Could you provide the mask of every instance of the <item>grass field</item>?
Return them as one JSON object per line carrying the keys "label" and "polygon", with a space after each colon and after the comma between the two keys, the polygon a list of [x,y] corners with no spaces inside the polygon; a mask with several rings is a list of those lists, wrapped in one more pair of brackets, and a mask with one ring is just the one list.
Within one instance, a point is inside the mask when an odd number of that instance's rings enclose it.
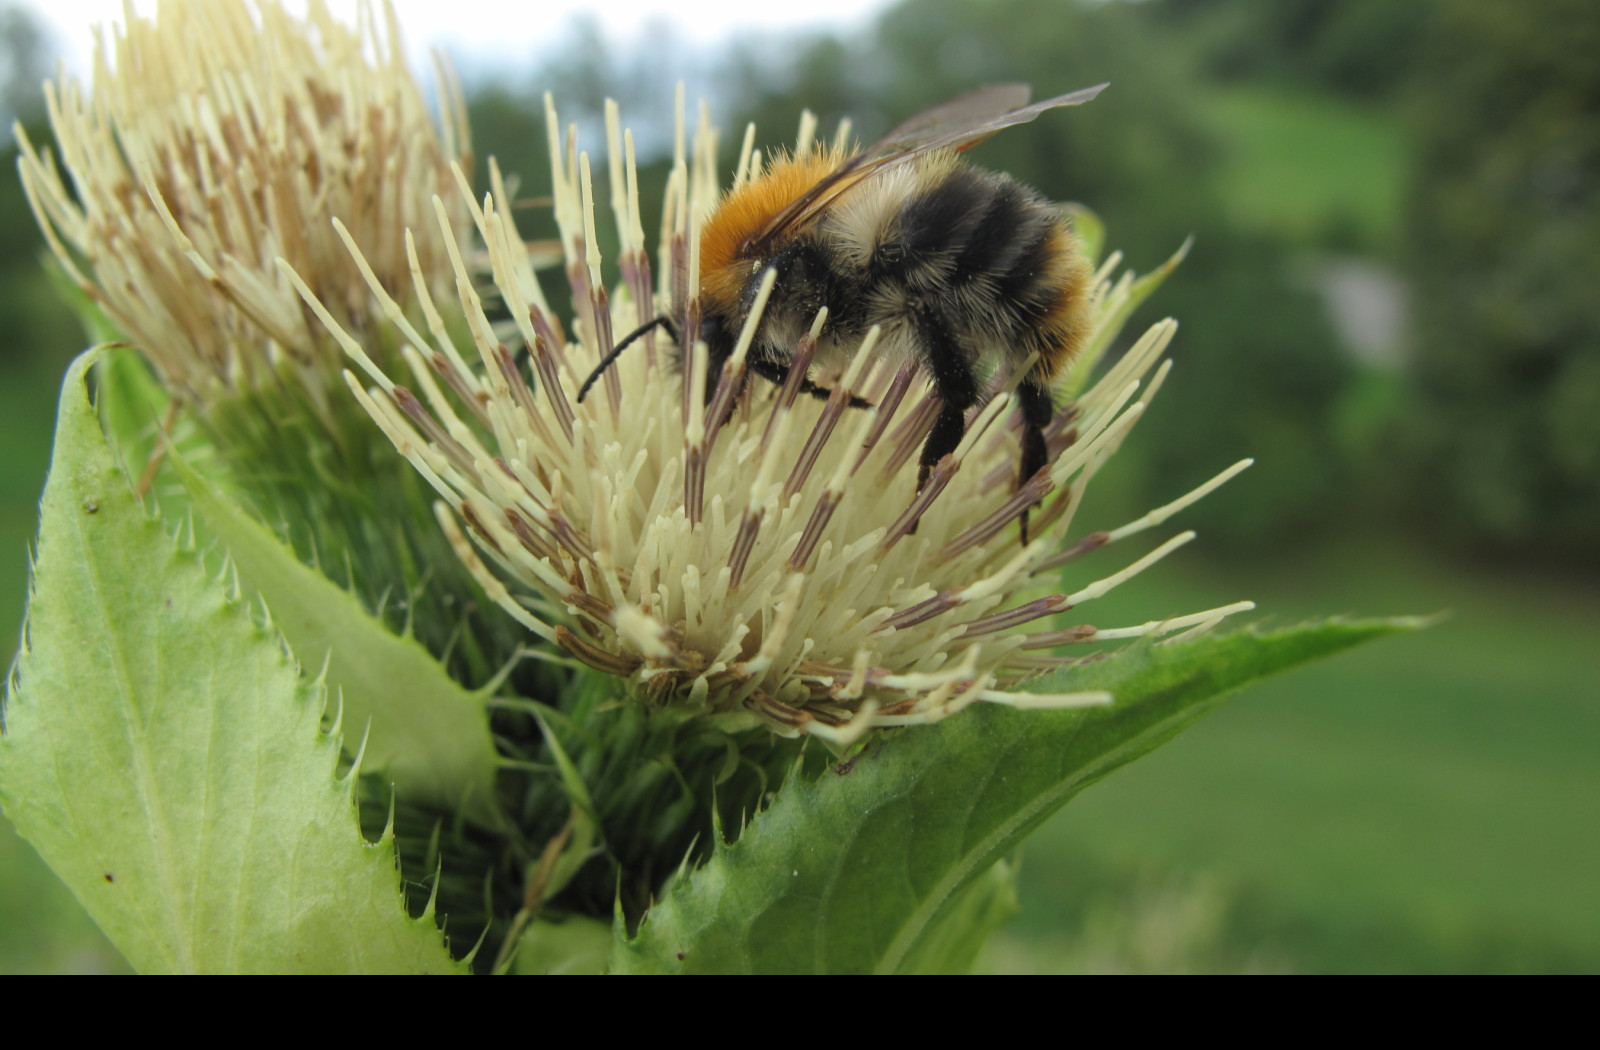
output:
{"label": "grass field", "polygon": [[[1035,836],[1023,856],[1024,917],[1006,933],[990,965],[1012,969],[1159,968],[1233,969],[1258,965],[1316,971],[1590,971],[1600,968],[1600,711],[1599,596],[1595,591],[1461,568],[1406,548],[1353,539],[1277,567],[1270,576],[1200,571],[1151,579],[1148,602],[1231,598],[1242,583],[1273,622],[1290,622],[1315,610],[1378,613],[1448,611],[1437,625],[1259,685],[1157,753],[1086,791]],[[1122,931],[1121,956],[1105,948],[1109,932]]]}
{"label": "grass field", "polygon": [[1347,250],[1386,251],[1393,247],[1403,205],[1405,152],[1404,136],[1392,116],[1330,97],[1300,94],[1276,88],[1243,86],[1209,89],[1205,111],[1223,152],[1219,186],[1231,223],[1246,229]]}

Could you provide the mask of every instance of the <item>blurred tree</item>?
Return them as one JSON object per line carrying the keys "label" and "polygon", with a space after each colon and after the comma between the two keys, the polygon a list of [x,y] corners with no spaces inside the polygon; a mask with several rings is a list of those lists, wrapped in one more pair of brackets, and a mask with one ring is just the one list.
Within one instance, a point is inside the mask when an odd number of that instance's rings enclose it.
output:
{"label": "blurred tree", "polygon": [[[0,110],[7,129],[21,123],[36,142],[50,140],[45,120],[42,84],[46,78],[50,43],[41,25],[28,9],[9,3],[0,3]],[[34,265],[43,242],[35,227],[19,181],[13,176],[0,181],[0,229],[8,234],[0,240],[0,270],[10,271],[23,264]],[[8,141],[5,148],[6,172],[15,172],[16,151],[13,143]]]}
{"label": "blurred tree", "polygon": [[1421,505],[1453,534],[1528,554],[1567,555],[1600,566],[1600,298],[1600,63],[1600,7],[1587,0],[1533,0],[1518,4],[1461,0],[1438,6],[1437,25],[1421,54],[1412,121],[1419,154],[1411,194],[1408,264],[1416,292],[1415,408],[1409,435]]}
{"label": "blurred tree", "polygon": [[757,144],[767,151],[791,148],[801,107],[808,108],[819,118],[819,137],[832,135],[841,119],[849,117],[858,138],[865,123],[873,131],[883,131],[881,100],[875,96],[869,77],[873,66],[866,40],[848,41],[826,34],[736,40],[719,78],[725,95],[733,101],[739,118],[727,125],[736,148],[746,122],[754,122],[758,132]]}
{"label": "blurred tree", "polygon": [[28,9],[9,3],[0,4],[0,102],[7,125],[14,121],[32,122],[40,119],[43,112],[41,85],[48,75],[51,50],[45,29]]}
{"label": "blurred tree", "polygon": [[1428,3],[1387,0],[1163,0],[1148,5],[1152,19],[1188,41],[1207,76],[1222,80],[1268,81],[1368,100],[1390,98],[1407,83],[1413,64],[1412,59],[1429,19]]}
{"label": "blurred tree", "polygon": [[544,109],[537,93],[520,92],[501,79],[478,82],[471,89],[467,98],[469,122],[472,130],[475,159],[474,186],[487,186],[487,160],[492,154],[507,177],[514,175],[524,183],[523,190],[531,190],[536,183],[544,193],[549,190],[548,155]]}
{"label": "blurred tree", "polygon": [[[31,370],[42,383],[54,383],[70,354],[82,347],[82,335],[68,308],[49,288],[50,275],[39,265],[44,246],[19,180],[15,176],[17,153],[14,143],[8,142],[0,153],[0,165],[11,177],[0,178],[0,333],[0,367]],[[0,103],[8,125],[21,123],[35,142],[51,141],[45,120],[42,88],[53,47],[42,25],[27,8],[8,3],[0,5]],[[27,494],[30,501],[37,493],[32,476],[19,484],[35,489]],[[7,381],[17,382],[17,372],[13,371]]]}
{"label": "blurred tree", "polygon": [[1354,510],[1340,435],[1334,422],[1357,374],[1353,359],[1342,351],[1323,304],[1309,280],[1296,280],[1297,267],[1287,267],[1284,244],[1215,224],[1203,230],[1190,257],[1157,295],[1158,308],[1180,319],[1181,326],[1174,348],[1174,372],[1133,438],[1146,468],[1142,501],[1151,504],[1171,498],[1239,458],[1255,457],[1256,465],[1232,483],[1222,498],[1203,501],[1184,514],[1184,522],[1203,534],[1207,551],[1260,558],[1301,546],[1307,533],[1348,520]]}

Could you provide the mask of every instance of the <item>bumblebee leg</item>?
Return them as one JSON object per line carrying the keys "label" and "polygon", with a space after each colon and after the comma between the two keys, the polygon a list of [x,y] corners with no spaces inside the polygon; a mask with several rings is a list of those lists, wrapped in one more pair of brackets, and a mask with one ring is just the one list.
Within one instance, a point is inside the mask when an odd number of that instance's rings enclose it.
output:
{"label": "bumblebee leg", "polygon": [[[708,363],[704,393],[704,400],[708,407],[714,399],[725,366],[732,356],[732,347],[719,344],[707,344]],[[686,380],[688,374],[686,369]]]}
{"label": "bumblebee leg", "polygon": [[[1048,464],[1048,451],[1043,432],[1052,419],[1054,408],[1049,388],[1025,380],[1017,390],[1023,421],[1022,444],[1017,488],[1023,486]],[[1025,507],[1020,518],[1021,543],[1027,545],[1029,509]]]}
{"label": "bumblebee leg", "polygon": [[788,378],[788,367],[765,358],[759,358],[752,355],[747,361],[747,366],[750,371],[777,386],[781,386]]}
{"label": "bumblebee leg", "polygon": [[917,490],[922,491],[934,464],[958,447],[965,432],[965,413],[977,400],[978,388],[968,356],[951,334],[950,328],[937,312],[924,306],[918,310],[918,329],[926,363],[933,376],[935,389],[943,405],[925,442],[920,459]]}
{"label": "bumblebee leg", "polygon": [[933,467],[938,461],[958,447],[965,431],[965,409],[945,401],[924,445],[920,460],[917,487],[918,493],[924,488]]}
{"label": "bumblebee leg", "polygon": [[[747,363],[750,371],[778,386],[782,386],[788,379],[788,365],[775,362],[768,359],[751,357]],[[799,385],[799,391],[824,401],[832,395],[832,389],[817,386],[804,378]],[[851,396],[849,404],[853,408],[861,409],[873,407],[872,403],[860,397]]]}

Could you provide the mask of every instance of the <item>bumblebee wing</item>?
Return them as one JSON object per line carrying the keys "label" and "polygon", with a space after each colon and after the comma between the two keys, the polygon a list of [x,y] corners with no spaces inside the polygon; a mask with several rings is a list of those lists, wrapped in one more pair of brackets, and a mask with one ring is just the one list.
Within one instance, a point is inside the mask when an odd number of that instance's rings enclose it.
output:
{"label": "bumblebee wing", "polygon": [[1091,101],[1108,85],[1102,84],[1028,105],[1032,89],[1026,84],[1002,84],[979,89],[916,114],[849,159],[773,217],[751,241],[757,253],[763,254],[786,234],[805,225],[828,208],[841,195],[872,174],[925,153],[945,149],[965,150],[1007,127],[1028,122],[1047,110]]}
{"label": "bumblebee wing", "polygon": [[861,156],[882,156],[917,151],[925,143],[955,131],[974,127],[1026,107],[1031,98],[1031,88],[1028,84],[1014,83],[984,87],[919,112],[894,128],[862,152]]}
{"label": "bumblebee wing", "polygon": [[[1030,122],[1042,113],[1052,109],[1083,104],[1095,98],[1109,84],[1101,84],[1027,105],[1028,90],[1026,85],[1003,85],[979,90],[915,116],[886,135],[864,153],[902,157],[944,149],[965,150],[1007,127]],[[1020,88],[1020,104],[998,109],[1009,97],[1015,99]]]}

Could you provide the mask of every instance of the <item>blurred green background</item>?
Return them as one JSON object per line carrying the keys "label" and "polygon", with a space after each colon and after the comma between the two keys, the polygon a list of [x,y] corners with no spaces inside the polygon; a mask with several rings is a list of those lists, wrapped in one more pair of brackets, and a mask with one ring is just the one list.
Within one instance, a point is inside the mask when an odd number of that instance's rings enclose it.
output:
{"label": "blurred green background", "polygon": [[[769,146],[791,140],[800,106],[812,107],[828,129],[846,113],[866,138],[919,108],[986,81],[1030,80],[1041,97],[1109,79],[1114,86],[1090,107],[1051,115],[982,146],[975,159],[1098,211],[1135,268],[1152,268],[1192,232],[1196,248],[1143,318],[1180,317],[1174,376],[1085,511],[1106,524],[1173,497],[1242,455],[1258,465],[1183,517],[1202,539],[1089,614],[1109,626],[1253,597],[1262,622],[1284,624],[1319,613],[1447,613],[1438,626],[1257,687],[1170,745],[1079,797],[1030,841],[1023,858],[1022,916],[998,937],[984,964],[993,971],[1596,971],[1600,965],[1600,147],[1600,7],[1588,0],[1143,0],[904,0],[856,35],[763,36],[694,58],[727,142],[752,118]],[[40,241],[15,178],[0,181],[0,638],[17,638],[58,379],[83,340],[39,268]],[[615,48],[593,23],[576,22],[549,58],[512,77],[469,79],[476,143],[537,194],[544,175],[541,93],[547,89],[593,133],[603,97],[616,96],[636,128],[668,119],[672,48]],[[124,965],[33,852],[0,823],[0,972],[116,970]],[[37,84],[53,57],[26,15],[0,7],[0,102],[41,137]]]}

